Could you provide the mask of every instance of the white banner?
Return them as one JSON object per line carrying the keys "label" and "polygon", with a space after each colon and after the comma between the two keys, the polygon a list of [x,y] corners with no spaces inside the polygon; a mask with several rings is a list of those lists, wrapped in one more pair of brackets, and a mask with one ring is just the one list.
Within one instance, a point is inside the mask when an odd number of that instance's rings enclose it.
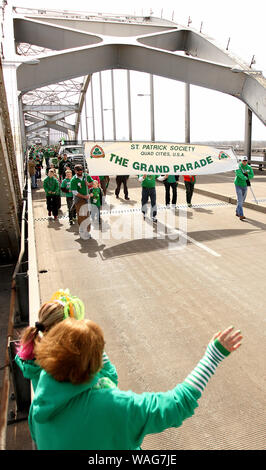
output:
{"label": "white banner", "polygon": [[238,169],[238,162],[235,154],[232,148],[222,149],[201,145],[178,143],[107,141],[103,142],[99,141],[95,142],[85,141],[85,155],[90,175],[101,176],[152,174],[163,174],[198,175],[220,173]]}

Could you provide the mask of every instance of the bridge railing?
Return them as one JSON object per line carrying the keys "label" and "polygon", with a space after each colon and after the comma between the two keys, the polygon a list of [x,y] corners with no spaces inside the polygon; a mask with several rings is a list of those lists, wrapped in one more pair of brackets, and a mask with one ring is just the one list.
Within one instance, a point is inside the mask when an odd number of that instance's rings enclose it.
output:
{"label": "bridge railing", "polygon": [[[23,193],[23,206],[21,223],[20,251],[12,277],[10,300],[10,305],[5,356],[5,366],[2,380],[0,414],[0,450],[6,450],[6,446],[7,426],[18,422],[27,419],[32,392],[29,381],[28,384],[14,362],[14,357],[16,353],[14,328],[18,329],[35,323],[40,306],[40,298],[38,278],[37,262],[32,201],[31,188],[31,181],[28,177]],[[16,410],[9,411],[9,401],[10,395],[12,388],[14,391]]]}

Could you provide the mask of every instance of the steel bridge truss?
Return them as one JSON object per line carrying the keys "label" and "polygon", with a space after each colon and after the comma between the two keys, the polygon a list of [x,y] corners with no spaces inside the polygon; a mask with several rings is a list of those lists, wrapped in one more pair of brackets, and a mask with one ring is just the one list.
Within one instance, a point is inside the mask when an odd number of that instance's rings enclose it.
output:
{"label": "steel bridge truss", "polygon": [[[241,100],[265,125],[266,121],[266,79],[229,51],[221,48],[212,39],[190,27],[185,27],[170,21],[149,16],[143,17],[132,16],[106,15],[49,10],[42,10],[13,7],[13,18],[14,36],[17,55],[34,57],[37,61],[34,66],[24,63],[17,68],[17,85],[22,97],[27,139],[37,134],[40,130],[45,131],[49,128],[71,135],[77,135],[84,98],[92,73],[113,69],[124,69],[144,72],[219,91],[233,96]],[[68,124],[65,118],[75,112],[75,124]]]}

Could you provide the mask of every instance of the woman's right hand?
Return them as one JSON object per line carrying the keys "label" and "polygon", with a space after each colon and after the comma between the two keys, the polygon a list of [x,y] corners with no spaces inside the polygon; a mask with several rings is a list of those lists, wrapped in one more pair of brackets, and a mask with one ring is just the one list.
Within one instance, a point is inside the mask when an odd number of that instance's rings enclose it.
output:
{"label": "woman's right hand", "polygon": [[215,334],[211,341],[213,341],[217,339],[227,351],[232,352],[238,349],[241,345],[241,341],[243,337],[240,330],[235,330],[237,331],[233,332],[235,326],[231,326],[221,332],[222,331],[220,331]]}

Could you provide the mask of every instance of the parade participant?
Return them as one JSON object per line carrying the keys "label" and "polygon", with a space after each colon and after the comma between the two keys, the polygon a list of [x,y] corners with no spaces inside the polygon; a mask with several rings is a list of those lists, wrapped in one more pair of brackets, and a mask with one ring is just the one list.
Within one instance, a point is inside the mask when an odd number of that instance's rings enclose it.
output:
{"label": "parade participant", "polygon": [[31,179],[31,187],[32,189],[36,189],[37,187],[36,173],[36,169],[35,166],[36,166],[35,162],[33,158],[33,156],[29,156],[28,163],[28,169],[29,175]]}
{"label": "parade participant", "polygon": [[105,203],[106,193],[107,195],[107,189],[109,184],[110,178],[109,176],[101,176],[99,177],[100,179],[100,184],[103,191],[103,194],[104,198],[103,199]]}
{"label": "parade participant", "polygon": [[61,182],[66,176],[65,177],[66,168],[67,166],[71,168],[72,170],[72,163],[70,159],[68,157],[66,153],[63,154],[63,159],[60,160],[59,165],[59,178]]}
{"label": "parade participant", "polygon": [[66,173],[66,177],[62,182],[61,186],[61,190],[65,195],[68,209],[69,221],[70,225],[74,224],[73,223],[73,220],[76,216],[76,211],[73,202],[73,194],[70,189],[72,176],[72,171],[67,169]]}
{"label": "parade participant", "polygon": [[155,186],[156,182],[156,179],[159,178],[159,175],[149,175],[143,174],[145,175],[140,175],[138,179],[141,183],[142,189],[142,198],[141,202],[142,206],[142,211],[144,219],[145,221],[147,209],[147,204],[150,197],[151,205],[151,217],[154,223],[158,223],[156,218],[157,214],[156,199],[156,190]]}
{"label": "parade participant", "polygon": [[[80,215],[80,210],[83,205],[88,204],[90,197],[88,189],[92,187],[93,180],[88,173],[83,173],[83,169],[82,165],[78,164],[74,167],[76,175],[72,178],[70,188],[73,194],[76,211],[78,219],[78,224],[81,225],[83,221],[87,219],[89,215],[89,207],[86,214],[87,215]],[[86,238],[90,238],[90,222],[87,227],[86,234]]]}
{"label": "parade participant", "polygon": [[192,207],[192,203],[191,202],[194,190],[194,186],[196,182],[196,176],[194,175],[184,175],[184,180],[186,191],[186,200],[188,207]]}
{"label": "parade participant", "polygon": [[[77,297],[70,294],[69,289],[58,289],[52,296],[49,302],[44,303],[39,310],[38,315],[38,322],[35,323],[35,326],[30,326],[25,329],[22,334],[18,345],[17,354],[15,358],[15,362],[20,368],[25,378],[30,379],[35,392],[42,369],[35,361],[35,345],[42,340],[43,336],[47,334],[54,326],[62,322],[67,318],[72,318],[78,320],[84,319],[85,310],[83,302]],[[111,363],[105,351],[103,354],[103,367],[100,376],[99,388],[107,383],[104,379],[109,379],[113,384],[117,385],[118,381],[116,368]]]}
{"label": "parade participant", "polygon": [[100,177],[98,176],[92,176],[91,174],[92,179],[97,181],[99,184],[100,187]]}
{"label": "parade participant", "polygon": [[98,180],[94,180],[93,183],[93,187],[89,190],[91,206],[91,216],[93,221],[97,218],[99,224],[101,222],[100,215],[100,211],[102,195],[102,190],[99,186]]}
{"label": "parade participant", "polygon": [[48,174],[48,171],[50,167],[50,151],[48,147],[45,147],[44,152],[44,157],[46,165],[46,174]]}
{"label": "parade participant", "polygon": [[128,193],[127,181],[129,177],[129,175],[117,175],[116,178],[116,182],[117,186],[115,190],[115,194],[117,199],[119,198],[120,188],[122,183],[123,185],[125,200],[129,200]]}
{"label": "parade participant", "polygon": [[177,188],[179,177],[179,175],[170,175],[166,174],[168,175],[163,175],[157,179],[159,180],[157,181],[163,181],[165,188],[165,203],[168,208],[170,205],[170,188],[172,188],[172,206],[176,207],[177,197]]}
{"label": "parade participant", "polygon": [[[51,163],[50,165],[50,169],[52,169],[54,173],[54,177],[57,179],[59,183],[59,188],[60,186],[60,179],[56,168],[55,167],[54,163]],[[59,193],[57,195],[57,200],[58,210],[61,209],[61,191],[59,191]]]}
{"label": "parade participant", "polygon": [[38,179],[41,179],[41,170],[42,166],[41,163],[40,158],[37,152],[36,151],[34,158],[35,163],[36,177],[36,184]]}
{"label": "parade participant", "polygon": [[241,344],[242,336],[239,330],[233,333],[233,326],[214,335],[199,363],[183,382],[166,392],[137,394],[131,391],[123,391],[113,386],[103,390],[95,387],[99,379],[98,373],[102,365],[102,354],[104,346],[104,337],[101,328],[93,322],[88,320],[75,321],[69,318],[60,324],[54,326],[35,347],[36,360],[43,370],[29,411],[29,424],[31,435],[39,450],[134,450],[139,449],[145,436],[152,433],[159,433],[168,428],[181,426],[184,420],[192,416],[200,398],[209,380],[215,372],[218,365],[231,353],[237,350]]}
{"label": "parade participant", "polygon": [[60,197],[60,188],[59,183],[55,176],[54,175],[54,171],[55,170],[51,169],[48,172],[48,176],[44,179],[43,186],[44,189],[46,194],[46,199],[48,214],[49,218],[52,214],[54,216],[54,220],[57,220],[58,216],[58,197]]}
{"label": "parade participant", "polygon": [[54,176],[59,182],[59,176],[57,172],[57,168],[56,170],[54,163],[51,163],[50,165],[50,169],[53,170]]}
{"label": "parade participant", "polygon": [[236,216],[241,220],[245,219],[243,211],[243,204],[245,201],[247,193],[247,189],[250,184],[250,180],[254,177],[254,173],[252,167],[248,163],[248,157],[244,156],[239,164],[239,168],[235,172],[235,178],[234,182],[236,191],[237,199]]}

